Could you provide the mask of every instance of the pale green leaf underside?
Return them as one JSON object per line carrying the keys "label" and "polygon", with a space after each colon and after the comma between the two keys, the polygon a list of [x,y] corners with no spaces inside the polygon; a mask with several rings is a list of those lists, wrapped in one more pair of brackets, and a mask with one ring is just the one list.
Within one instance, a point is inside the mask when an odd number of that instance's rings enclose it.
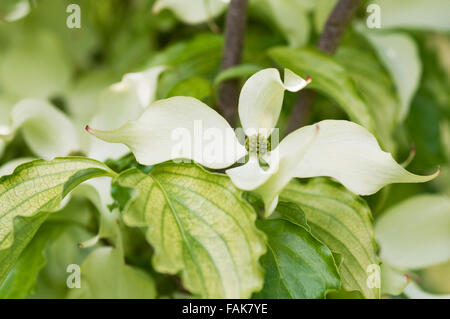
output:
{"label": "pale green leaf underside", "polygon": [[19,216],[26,217],[31,217],[42,211],[50,212],[58,209],[62,200],[67,193],[75,187],[87,179],[107,175],[111,176],[115,174],[108,167],[101,163],[90,159],[79,157],[69,157],[65,158],[57,158],[51,161],[37,160],[26,163],[19,166],[12,175],[4,176],[0,179],[0,250],[10,247],[14,239],[14,233],[13,224],[14,218]]}
{"label": "pale green leaf underside", "polygon": [[80,289],[72,289],[68,296],[69,298],[90,299],[152,299],[156,297],[156,289],[152,278],[142,270],[125,264],[120,250],[110,247],[101,247],[92,252],[86,259],[81,267],[82,278]]}
{"label": "pale green leaf underside", "polygon": [[379,298],[379,289],[372,289],[367,286],[367,267],[372,264],[378,264],[374,234],[370,211],[366,203],[361,199],[336,183],[319,178],[304,184],[294,181],[288,185],[280,196],[281,200],[293,202],[300,206],[305,213],[313,234],[334,252],[342,255],[342,262],[339,267],[343,289],[349,291],[358,290],[367,298]]}
{"label": "pale green leaf underside", "polygon": [[174,274],[181,272],[183,284],[189,291],[205,298],[249,298],[253,292],[262,288],[263,276],[258,260],[265,250],[263,235],[254,225],[256,215],[253,209],[242,198],[242,193],[233,186],[228,178],[222,175],[209,173],[195,165],[177,165],[169,163],[156,167],[147,175],[136,169],[131,169],[122,173],[116,180],[121,186],[138,189],[138,196],[126,206],[123,215],[125,223],[130,226],[148,226],[147,237],[155,250],[153,261],[155,269],[160,272]]}
{"label": "pale green leaf underside", "polygon": [[340,287],[340,281],[339,276],[331,251],[324,245],[317,240],[304,228],[285,220],[267,220],[258,222],[258,227],[264,231],[268,237],[268,253],[262,258],[261,262],[265,270],[265,278],[263,290],[254,297],[259,298],[314,299],[320,298],[324,298],[327,292],[331,290],[338,290]]}
{"label": "pale green leaf underside", "polygon": [[269,55],[275,62],[282,66],[291,70],[297,74],[306,74],[312,77],[312,81],[309,87],[320,91],[335,100],[344,111],[349,115],[350,119],[360,124],[373,132],[374,130],[374,125],[371,113],[356,91],[352,82],[345,69],[330,57],[318,51],[307,49],[293,49],[280,47],[269,50]]}

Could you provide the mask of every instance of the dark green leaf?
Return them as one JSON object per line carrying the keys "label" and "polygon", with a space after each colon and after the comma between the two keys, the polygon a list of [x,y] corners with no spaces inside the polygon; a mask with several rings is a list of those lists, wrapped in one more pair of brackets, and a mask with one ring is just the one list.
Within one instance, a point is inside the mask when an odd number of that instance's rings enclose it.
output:
{"label": "dark green leaf", "polygon": [[343,288],[348,291],[359,290],[367,298],[379,298],[379,289],[368,287],[367,282],[368,274],[367,267],[374,264],[378,264],[378,259],[376,253],[377,247],[375,243],[371,212],[364,200],[353,194],[337,183],[318,178],[312,180],[305,184],[294,181],[289,184],[280,196],[280,200],[293,202],[300,206],[305,213],[313,235],[326,245],[334,252],[342,255],[342,261],[339,267]]}
{"label": "dark green leaf", "polygon": [[260,260],[266,272],[263,290],[255,295],[256,298],[291,298],[295,299],[304,298],[324,298],[327,293],[332,290],[338,290],[340,286],[340,281],[338,272],[330,250],[316,239],[304,228],[284,220],[266,220],[257,222],[258,227],[266,233],[268,238],[268,253]]}

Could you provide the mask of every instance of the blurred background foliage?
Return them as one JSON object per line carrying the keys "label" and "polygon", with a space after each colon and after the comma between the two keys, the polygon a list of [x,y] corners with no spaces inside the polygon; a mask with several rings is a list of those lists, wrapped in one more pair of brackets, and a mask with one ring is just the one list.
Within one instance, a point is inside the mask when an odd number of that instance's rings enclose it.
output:
{"label": "blurred background foliage", "polygon": [[[398,0],[365,1],[333,58],[320,53],[314,49],[326,20],[336,1],[332,0],[250,0],[249,15],[242,65],[221,73],[224,14],[197,25],[184,24],[170,9],[152,15],[153,0],[34,0],[28,1],[2,0],[0,4],[0,129],[8,124],[10,111],[15,103],[24,98],[44,98],[69,116],[80,128],[96,111],[99,93],[126,73],[142,70],[152,66],[165,65],[170,68],[159,79],[157,98],[181,95],[193,96],[212,105],[216,104],[218,85],[226,79],[236,78],[243,82],[257,70],[268,67],[288,67],[302,76],[311,75],[313,79],[312,88],[319,93],[308,122],[312,123],[324,119],[350,119],[369,123],[385,150],[391,151],[398,162],[406,160],[413,149],[416,153],[407,169],[419,174],[430,174],[439,164],[443,172],[434,182],[422,184],[398,184],[390,186],[373,196],[367,198],[376,220],[395,205],[421,194],[450,194],[450,13],[448,1]],[[67,260],[82,262],[90,250],[81,250],[72,245],[93,236],[98,222],[90,212],[97,208],[85,200],[74,197],[61,214],[52,216],[38,232],[48,234],[33,245],[47,245],[45,260],[35,264],[33,270],[38,279],[37,286],[29,287],[27,295],[20,292],[19,297],[66,297],[64,266]],[[156,274],[147,261],[151,250],[140,232],[126,229],[125,234],[134,238],[128,242],[131,253],[125,258],[155,276],[159,296],[170,296],[179,286],[177,279]],[[445,263],[412,271],[422,288],[431,293],[450,293],[450,263]],[[10,143],[0,142],[0,166],[17,158],[35,156],[20,133]],[[381,4],[382,30],[370,30],[365,27],[367,4]],[[77,29],[66,28],[66,8],[72,2],[81,6],[82,27]],[[297,95],[287,92],[278,127],[283,131],[287,126]],[[384,48],[390,45],[401,60],[394,64]],[[371,120],[364,120],[366,112]]]}

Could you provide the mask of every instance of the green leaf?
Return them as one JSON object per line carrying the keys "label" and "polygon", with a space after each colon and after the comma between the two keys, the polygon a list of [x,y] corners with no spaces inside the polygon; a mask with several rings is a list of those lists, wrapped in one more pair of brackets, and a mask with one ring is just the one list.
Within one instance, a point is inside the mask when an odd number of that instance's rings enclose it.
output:
{"label": "green leaf", "polygon": [[147,67],[164,65],[169,67],[169,70],[164,73],[161,77],[158,84],[158,97],[165,98],[173,87],[178,83],[192,77],[213,77],[220,64],[222,53],[223,37],[213,34],[200,34],[191,40],[177,43],[169,47],[163,51],[157,54],[147,63]]}
{"label": "green leaf", "polygon": [[176,274],[181,272],[182,282],[186,289],[205,298],[249,298],[253,292],[261,289],[263,282],[263,274],[258,262],[259,257],[265,253],[264,237],[254,224],[256,214],[250,205],[242,199],[242,192],[236,189],[225,175],[209,173],[196,165],[179,165],[168,163],[157,166],[148,175],[136,169],[131,169],[124,172],[117,178],[117,185],[138,190],[134,200],[129,203],[123,212],[123,220],[129,226],[148,227],[147,238],[155,250],[153,264],[156,270],[163,273]]}
{"label": "green leaf", "polygon": [[34,236],[42,224],[47,218],[49,214],[45,212],[36,215],[31,219],[26,219],[22,217],[19,217],[14,220],[14,224],[15,234],[14,243],[10,247],[6,249],[0,250],[0,284],[2,284],[6,278],[11,269],[12,269],[22,253]]}
{"label": "green leaf", "polygon": [[45,226],[49,223],[56,225],[64,223],[64,231],[59,234],[59,236],[50,242],[45,251],[46,263],[45,267],[41,270],[37,279],[35,292],[32,296],[33,298],[44,299],[59,299],[66,298],[68,293],[73,289],[68,288],[67,283],[68,276],[71,274],[67,272],[68,266],[72,264],[81,265],[90,253],[97,247],[79,249],[78,244],[93,236],[95,229],[89,227],[92,216],[92,212],[89,207],[87,200],[73,196],[67,206],[56,214],[52,214],[46,222]]}
{"label": "green leaf", "polygon": [[412,98],[413,98],[419,85],[422,72],[422,66],[417,45],[409,35],[405,33],[395,32],[387,33],[361,32],[369,41],[374,48],[381,61],[389,72],[394,82],[397,89],[397,93],[401,102],[401,108],[398,116],[401,121],[407,116]]}
{"label": "green leaf", "polygon": [[255,2],[254,6],[259,6],[259,9],[266,11],[264,14],[272,20],[275,25],[275,28],[278,28],[286,39],[291,47],[300,47],[304,45],[308,42],[311,31],[311,28],[309,20],[308,11],[302,1],[294,0],[260,0]]}
{"label": "green leaf", "polygon": [[368,129],[374,131],[374,125],[372,117],[368,108],[358,95],[352,82],[345,69],[331,57],[312,49],[293,49],[280,47],[269,50],[269,56],[278,64],[293,71],[295,73],[301,75],[311,75],[312,81],[309,87],[317,90],[335,100],[340,106],[349,116],[354,121],[364,126]]}
{"label": "green leaf", "polygon": [[339,268],[343,289],[349,291],[359,290],[365,298],[379,298],[379,288],[369,288],[367,284],[368,275],[367,270],[368,266],[378,263],[370,210],[366,203],[359,197],[350,192],[338,184],[318,177],[304,184],[294,181],[287,186],[280,196],[280,200],[296,203],[305,213],[313,235],[330,248],[333,252],[341,255],[342,261]]}
{"label": "green leaf", "polygon": [[383,262],[387,262],[391,265],[401,269],[418,269],[425,268],[432,265],[443,263],[450,260],[450,251],[449,247],[450,239],[450,200],[448,197],[439,195],[420,195],[402,202],[389,209],[377,221],[375,227],[376,237],[380,247],[380,256]]}
{"label": "green leaf", "polygon": [[92,252],[86,259],[81,267],[81,289],[73,289],[69,294],[68,298],[107,299],[151,299],[156,297],[156,289],[152,278],[144,271],[134,267],[125,264],[123,257],[120,249],[109,247],[101,247]]}
{"label": "green leaf", "polygon": [[212,90],[212,86],[210,82],[204,78],[198,77],[192,77],[185,80],[179,82],[172,88],[168,94],[168,97],[177,96],[188,96],[196,98],[202,100],[207,97],[211,95]]}
{"label": "green leaf", "polygon": [[[440,111],[439,106],[434,99],[427,94],[420,92],[413,101],[408,117],[405,122],[408,132],[408,141],[414,143],[417,153],[415,160],[422,167],[431,167],[447,163],[449,163],[449,157],[446,153],[450,148],[445,144],[445,132],[441,132],[442,124],[444,121],[444,114]],[[443,176],[437,180],[444,181],[447,179]],[[443,170],[444,175],[447,170]]]}
{"label": "green leaf", "polygon": [[42,211],[50,212],[59,208],[62,200],[69,190],[73,189],[77,185],[90,178],[101,176],[114,176],[115,174],[105,165],[95,160],[79,157],[68,157],[64,158],[57,158],[51,161],[37,160],[23,164],[16,168],[12,175],[4,176],[0,178],[0,223],[2,226],[0,229],[0,250],[8,248],[11,246],[14,240],[14,231],[13,224],[14,218],[19,216],[26,217],[31,217]]}
{"label": "green leaf", "polygon": [[338,2],[338,0],[316,0],[314,12],[314,25],[316,30],[319,34],[321,33],[330,14]]}
{"label": "green leaf", "polygon": [[398,123],[400,108],[400,104],[394,91],[392,82],[387,74],[383,71],[382,67],[375,57],[367,53],[352,47],[341,46],[336,54],[336,58],[345,68],[355,85],[356,89],[372,113],[380,142],[385,149],[391,152],[395,151],[395,144],[393,140],[392,135]]}
{"label": "green leaf", "polygon": [[289,202],[283,202],[279,201],[277,206],[275,212],[274,211],[275,216],[280,215],[280,217],[292,223],[302,227],[306,229],[310,233],[311,229],[307,222],[306,216],[302,209],[297,205],[293,203]]}
{"label": "green leaf", "polygon": [[238,65],[230,68],[220,72],[216,77],[214,80],[214,86],[218,86],[221,83],[232,79],[241,78],[246,78],[263,69],[261,66],[252,64],[240,64]]}
{"label": "green leaf", "polygon": [[[56,225],[46,224],[42,227],[41,227],[35,237],[22,253],[12,269],[6,278],[0,286],[0,299],[21,299],[29,296],[34,288],[37,276],[46,263],[46,258],[44,254],[46,248],[49,242],[61,233],[64,229],[64,225],[58,224]],[[0,266],[4,263],[0,261]]]}
{"label": "green leaf", "polygon": [[333,290],[338,290],[340,286],[340,281],[339,276],[331,251],[324,245],[316,239],[304,228],[284,220],[266,220],[257,222],[258,227],[264,231],[268,238],[268,253],[262,257],[261,262],[266,272],[265,277],[263,290],[255,295],[256,298],[281,298],[285,299],[316,298],[324,298],[328,291]]}
{"label": "green leaf", "polygon": [[448,17],[448,12],[450,12],[450,2],[446,0],[429,0],[425,1],[421,0],[376,0],[372,3],[379,5],[381,9],[381,23],[383,29],[392,28],[404,28],[419,29],[441,31],[450,31],[450,20]]}

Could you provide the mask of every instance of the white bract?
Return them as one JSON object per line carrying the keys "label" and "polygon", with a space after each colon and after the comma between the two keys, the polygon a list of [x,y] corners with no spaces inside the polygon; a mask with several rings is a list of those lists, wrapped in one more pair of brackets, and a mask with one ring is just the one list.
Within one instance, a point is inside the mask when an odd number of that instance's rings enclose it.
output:
{"label": "white bract", "polygon": [[[100,94],[98,101],[98,110],[91,120],[89,124],[104,130],[113,129],[118,127],[124,124],[128,121],[137,119],[144,111],[155,99],[158,77],[166,68],[162,66],[157,66],[138,73],[129,73],[123,76],[121,82],[112,85]],[[89,149],[87,152],[88,157],[103,161],[108,158],[117,158],[122,156],[129,152],[127,148],[121,145],[113,145],[93,138],[90,142]]]}
{"label": "white bract", "polygon": [[[309,83],[286,68],[283,82],[277,69],[265,69],[253,75],[244,85],[239,100],[239,113],[242,126],[247,137],[246,148],[241,144],[235,135],[230,141],[230,126],[223,117],[199,100],[188,97],[175,97],[155,102],[149,106],[139,119],[127,123],[117,129],[110,131],[87,128],[90,133],[107,142],[126,144],[134,154],[138,162],[144,165],[152,165],[178,158],[180,153],[173,150],[180,147],[180,142],[174,133],[182,131],[188,133],[189,137],[181,140],[187,145],[182,157],[191,159],[206,167],[216,169],[229,167],[244,156],[249,156],[246,164],[225,171],[237,187],[241,189],[258,193],[265,202],[266,212],[270,213],[276,207],[278,195],[289,181],[293,177],[305,178],[319,176],[328,176],[337,180],[354,193],[365,195],[373,194],[388,183],[410,183],[425,182],[434,178],[439,173],[429,176],[418,176],[407,171],[393,159],[390,154],[382,151],[375,137],[366,129],[352,122],[340,120],[326,120],[313,125],[304,127],[290,134],[270,151],[269,140],[280,114],[285,90],[299,91]],[[202,128],[206,133],[200,135],[198,122],[202,122]]]}
{"label": "white bract", "polygon": [[185,23],[190,24],[197,24],[205,22],[214,18],[223,12],[229,4],[230,0],[188,0],[190,1],[182,0],[157,0],[153,7],[153,12],[158,13],[164,9],[168,9],[174,13],[176,17]]}

